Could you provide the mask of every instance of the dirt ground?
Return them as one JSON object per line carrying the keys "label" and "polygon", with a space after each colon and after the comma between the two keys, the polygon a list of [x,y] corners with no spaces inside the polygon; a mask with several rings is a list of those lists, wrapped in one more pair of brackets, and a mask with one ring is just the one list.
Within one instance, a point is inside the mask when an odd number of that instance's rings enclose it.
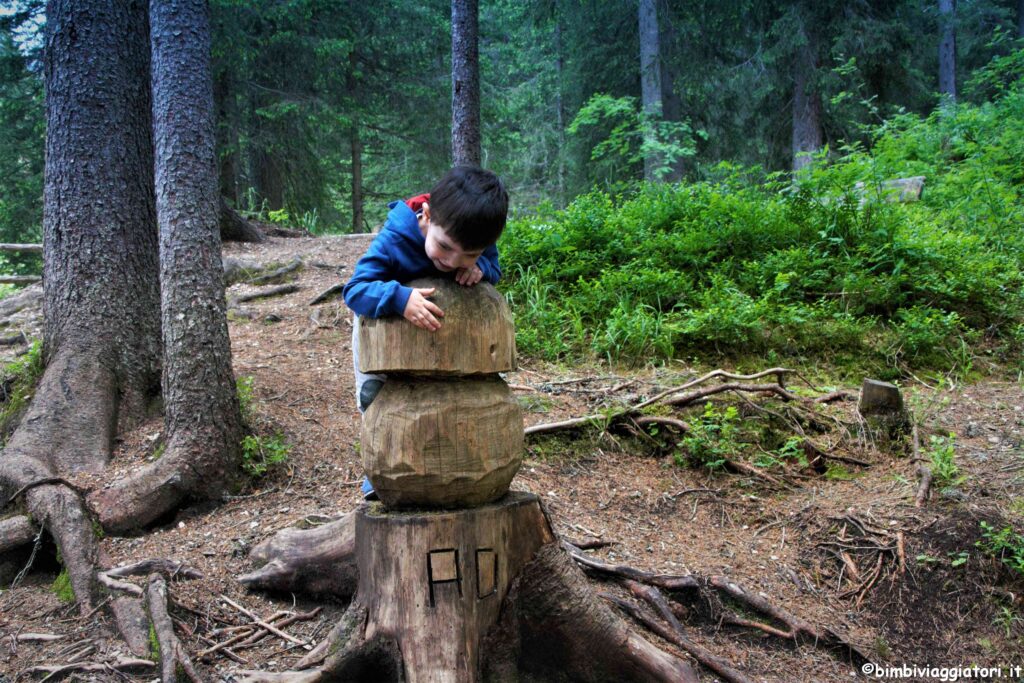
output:
{"label": "dirt ground", "polygon": [[[1024,581],[975,547],[981,522],[1024,529],[1023,397],[1019,380],[997,374],[977,383],[939,388],[914,381],[905,387],[906,400],[918,417],[922,435],[954,433],[962,482],[936,491],[922,508],[913,506],[919,478],[912,458],[880,453],[841,428],[820,433],[817,443],[832,446],[828,475],[808,469],[770,470],[787,481],[781,486],[754,475],[722,473],[675,465],[670,440],[625,432],[571,432],[527,438],[527,458],[512,487],[542,495],[559,533],[575,542],[602,540],[612,544],[591,552],[595,558],[662,573],[722,575],[815,624],[843,632],[876,667],[1024,667]],[[344,514],[360,504],[359,417],[353,398],[350,315],[339,297],[311,307],[313,296],[347,277],[369,237],[277,238],[262,245],[226,245],[225,256],[266,264],[303,259],[295,293],[241,304],[230,317],[235,373],[253,378],[255,427],[262,435],[282,434],[291,447],[288,463],[216,504],[193,505],[142,537],[103,539],[102,545],[115,564],[153,557],[184,561],[204,574],[202,579],[171,583],[172,615],[192,656],[231,635],[227,629],[250,621],[222,596],[267,619],[277,611],[304,612],[323,607],[314,618],[289,625],[287,632],[308,646],[324,637],[346,607],[305,597],[248,592],[233,578],[251,569],[248,550],[280,529]],[[43,678],[32,666],[107,660],[125,650],[103,609],[85,619],[51,590],[58,568],[44,543],[33,568],[14,589],[0,592],[0,683]],[[676,363],[658,368],[555,367],[520,358],[520,369],[506,377],[524,404],[527,425],[551,422],[638,400],[711,369]],[[703,620],[695,608],[686,624],[691,637],[757,681],[898,680],[890,676],[865,675],[870,669],[844,652],[793,644],[757,630]],[[229,681],[241,669],[288,670],[305,652],[304,646],[271,636],[254,645],[196,660],[208,679]],[[118,455],[125,468],[152,456],[162,425],[156,420],[123,437]],[[855,424],[855,400],[821,408],[824,422]],[[72,673],[79,680],[151,680],[158,674],[149,673]],[[744,400],[723,396],[720,402],[736,405],[746,421],[764,417]],[[27,632],[59,635],[48,643],[17,638]],[[255,288],[241,283],[228,289],[229,300]],[[900,680],[941,680],[937,671]],[[698,406],[678,415],[689,421],[701,412]],[[711,672],[700,670],[702,681],[717,680]],[[28,313],[23,328],[36,329]]]}

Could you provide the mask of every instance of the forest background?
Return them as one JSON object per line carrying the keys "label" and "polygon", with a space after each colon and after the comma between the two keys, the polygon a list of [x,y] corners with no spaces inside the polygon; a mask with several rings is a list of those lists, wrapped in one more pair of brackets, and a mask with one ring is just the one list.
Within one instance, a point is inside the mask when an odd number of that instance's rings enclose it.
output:
{"label": "forest background", "polygon": [[[664,0],[498,0],[479,7],[483,164],[507,179],[515,218],[502,241],[506,292],[515,307],[521,351],[546,360],[593,357],[632,362],[697,355],[824,356],[837,360],[842,371],[896,377],[923,368],[966,377],[988,360],[1018,363],[1024,334],[1020,184],[1024,179],[1023,0],[879,0],[673,2]],[[220,187],[227,202],[249,216],[299,226],[315,234],[368,231],[382,222],[388,201],[425,190],[451,163],[450,3],[211,0]],[[44,119],[41,54],[42,2],[7,1],[0,13],[0,241],[39,242],[41,232]],[[883,181],[916,175],[927,178],[921,203],[888,203]],[[39,273],[38,255],[4,255],[7,273]]]}

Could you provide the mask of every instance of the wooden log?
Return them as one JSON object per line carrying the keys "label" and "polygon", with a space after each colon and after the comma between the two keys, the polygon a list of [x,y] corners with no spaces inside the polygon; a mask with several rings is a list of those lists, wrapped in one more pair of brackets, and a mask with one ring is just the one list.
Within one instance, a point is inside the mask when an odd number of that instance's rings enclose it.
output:
{"label": "wooden log", "polygon": [[441,507],[467,507],[491,502],[504,495],[521,464],[524,437],[521,410],[504,380],[493,376],[484,378],[414,379],[393,378],[387,381],[365,414],[362,425],[361,444],[364,468],[382,501],[390,507],[432,506]]}
{"label": "wooden log", "polygon": [[443,513],[410,513],[382,512],[380,506],[365,506],[356,512],[356,552],[359,575],[368,579],[361,581],[355,602],[366,607],[368,615],[363,636],[367,641],[383,638],[399,644],[406,683],[462,683],[478,680],[482,638],[497,621],[510,584],[541,547],[555,540],[535,495],[515,491],[497,503],[483,507]]}
{"label": "wooden log", "polygon": [[33,284],[41,281],[41,277],[37,276],[0,275],[0,284]]}
{"label": "wooden log", "polygon": [[515,334],[511,312],[503,296],[488,283],[482,282],[472,287],[464,287],[451,280],[439,278],[423,278],[406,283],[413,288],[437,288],[432,299],[444,312],[441,328],[434,332],[420,329],[398,316],[373,319],[361,318],[359,327],[360,369],[367,373],[420,373],[466,375],[504,372],[516,369]]}
{"label": "wooden log", "polygon": [[6,243],[0,243],[0,252],[15,252],[38,253],[42,253],[43,248],[42,244],[28,244]]}

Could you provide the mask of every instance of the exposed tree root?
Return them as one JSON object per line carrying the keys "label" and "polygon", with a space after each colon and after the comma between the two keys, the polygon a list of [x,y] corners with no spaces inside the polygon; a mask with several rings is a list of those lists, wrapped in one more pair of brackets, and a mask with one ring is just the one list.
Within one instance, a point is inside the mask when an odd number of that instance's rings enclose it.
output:
{"label": "exposed tree root", "polygon": [[204,426],[191,429],[170,437],[163,456],[154,462],[118,480],[112,486],[92,492],[88,500],[104,529],[113,533],[123,533],[142,528],[175,509],[184,501],[190,498],[216,499],[222,495],[224,486],[235,474],[237,464],[230,462],[229,448],[215,448],[213,444],[220,445],[225,437],[216,426]]}
{"label": "exposed tree root", "polygon": [[0,555],[32,542],[38,531],[27,516],[19,515],[0,520]]}
{"label": "exposed tree root", "polygon": [[280,296],[292,293],[298,291],[302,287],[292,284],[269,287],[248,294],[240,295],[231,299],[229,303],[229,307],[234,307],[239,304],[259,299]]}
{"label": "exposed tree root", "polygon": [[177,683],[179,666],[193,683],[202,683],[202,679],[196,670],[186,651],[174,633],[173,624],[167,612],[167,590],[164,578],[159,573],[152,573],[149,578],[146,594],[146,602],[159,646],[162,683]]}
{"label": "exposed tree root", "polygon": [[[688,646],[678,642],[675,636],[665,635],[671,631],[680,634],[675,624],[665,616],[672,613],[667,601],[662,603],[650,588],[661,588],[691,596],[687,602],[698,607],[698,611],[711,609],[706,616],[708,621],[756,629],[775,637],[796,642],[804,642],[842,651],[858,661],[867,661],[867,657],[847,639],[831,629],[818,627],[774,605],[765,598],[747,591],[726,576],[661,575],[653,574],[627,566],[606,564],[585,556],[570,547],[570,553],[574,560],[589,571],[618,579],[635,595],[652,604],[669,626],[661,624],[655,629],[649,622],[652,618],[636,608],[627,608],[628,612],[663,637],[689,651]],[[775,623],[764,623],[741,617],[727,608],[726,601],[735,602],[770,619]],[[703,654],[691,652],[702,664]],[[709,665],[715,671],[723,676],[728,676]],[[682,604],[677,596],[673,595],[673,599]],[[686,635],[681,636],[687,643]]]}
{"label": "exposed tree root", "polygon": [[249,280],[248,284],[255,286],[260,286],[274,282],[289,274],[296,272],[303,268],[303,260],[296,256],[291,262],[274,270],[259,275]]}
{"label": "exposed tree root", "polygon": [[249,555],[254,561],[266,563],[257,570],[238,577],[240,582],[253,589],[287,592],[298,592],[347,598],[355,593],[358,576],[355,561],[355,523],[353,513],[311,529],[284,529],[256,546]]}

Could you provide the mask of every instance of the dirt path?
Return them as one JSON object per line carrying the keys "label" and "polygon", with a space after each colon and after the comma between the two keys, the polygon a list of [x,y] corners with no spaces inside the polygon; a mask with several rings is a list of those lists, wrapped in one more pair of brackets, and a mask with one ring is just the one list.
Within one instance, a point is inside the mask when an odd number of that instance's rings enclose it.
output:
{"label": "dirt path", "polygon": [[[1024,616],[1020,587],[974,547],[979,520],[1010,520],[1022,528],[1024,398],[1019,383],[990,381],[944,393],[913,386],[907,394],[932,429],[958,433],[958,462],[967,479],[918,510],[912,505],[918,479],[908,459],[875,458],[870,469],[849,468],[851,479],[810,477],[785,490],[766,488],[756,479],[677,467],[668,454],[654,455],[643,439],[611,435],[531,439],[526,463],[512,486],[543,495],[559,532],[571,539],[613,541],[594,556],[659,572],[723,574],[818,624],[844,628],[879,665],[1020,665],[1024,629],[1005,614]],[[103,539],[103,547],[116,562],[163,556],[185,561],[204,573],[204,579],[171,585],[181,635],[193,653],[224,637],[211,631],[247,620],[217,596],[224,595],[264,617],[278,610],[309,610],[321,603],[299,597],[247,593],[233,578],[250,569],[247,550],[279,529],[349,511],[359,503],[358,413],[353,401],[349,314],[339,298],[314,307],[308,303],[316,294],[348,276],[369,237],[276,239],[265,245],[229,245],[224,255],[264,263],[304,259],[295,294],[248,303],[230,322],[236,375],[253,377],[255,419],[261,434],[281,433],[292,447],[289,463],[219,504],[189,508],[142,538]],[[31,573],[17,589],[0,594],[0,683],[33,665],[63,662],[72,643],[91,641],[100,653],[121,647],[99,616],[84,622],[50,590],[55,567],[40,560],[45,570]],[[556,369],[521,360],[521,369],[506,378],[519,389],[530,425],[585,414],[611,401],[627,401],[697,373],[683,366],[638,373],[595,368]],[[862,675],[842,657],[806,646],[792,647],[749,630],[695,626],[691,636],[759,681],[839,681]],[[894,548],[872,555],[850,551],[859,572],[871,573],[875,556],[883,557],[880,578],[861,595],[848,595],[850,580],[839,573],[825,543],[854,538],[857,521],[879,531],[873,538],[893,542],[902,531],[906,561],[902,575]],[[242,663],[216,656],[200,664],[211,678],[229,679],[229,672],[244,668],[286,670],[303,654],[302,647],[275,638],[236,652]],[[157,420],[125,438],[121,448],[125,468],[152,455],[152,443],[162,427]],[[292,625],[288,632],[303,639],[320,640],[345,606],[328,604],[315,620]],[[15,642],[11,636],[21,632],[61,634],[59,642]],[[229,290],[229,298],[252,289],[238,284]]]}

